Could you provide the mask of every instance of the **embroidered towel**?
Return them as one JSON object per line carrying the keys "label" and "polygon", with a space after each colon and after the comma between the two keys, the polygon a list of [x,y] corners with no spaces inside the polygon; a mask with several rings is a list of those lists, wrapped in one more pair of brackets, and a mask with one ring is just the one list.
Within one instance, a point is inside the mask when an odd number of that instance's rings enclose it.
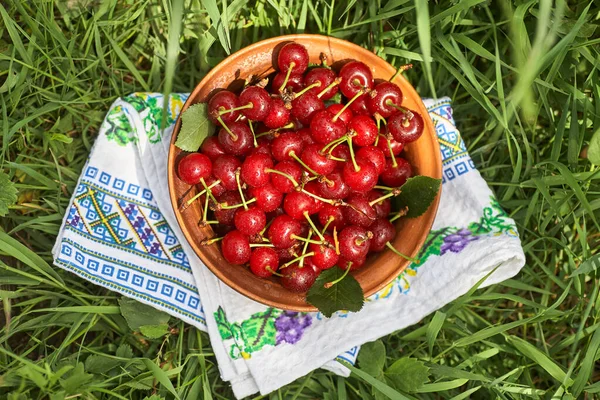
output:
{"label": "embroidered towel", "polygon": [[336,360],[342,359],[354,364],[360,345],[413,324],[466,292],[479,280],[497,267],[484,285],[497,283],[515,275],[524,265],[525,259],[514,223],[501,208],[475,167],[455,126],[449,99],[424,100],[435,126],[443,157],[443,190],[437,217],[419,257],[421,263],[412,265],[392,283],[368,299],[363,310],[357,313],[338,312],[328,320],[319,313],[296,313],[266,307],[242,296],[220,282],[191,250],[176,222],[169,198],[166,171],[168,150],[174,122],[188,95],[175,93],[169,97],[166,129],[160,132],[164,96],[152,93],[135,93],[116,101],[110,108],[72,198],[53,251],[55,264],[90,281],[162,310],[209,333],[222,378],[230,382],[237,398],[259,392],[265,394],[293,381],[320,366],[347,377],[348,370]]}

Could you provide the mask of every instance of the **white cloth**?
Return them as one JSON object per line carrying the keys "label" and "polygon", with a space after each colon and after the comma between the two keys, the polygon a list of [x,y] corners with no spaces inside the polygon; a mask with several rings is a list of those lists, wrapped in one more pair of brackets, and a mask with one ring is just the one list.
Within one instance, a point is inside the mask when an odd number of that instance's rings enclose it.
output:
{"label": "white cloth", "polygon": [[317,313],[295,313],[269,308],[244,297],[220,282],[193,252],[179,228],[170,203],[167,180],[167,157],[174,121],[188,95],[179,93],[170,96],[165,130],[160,132],[163,98],[160,94],[136,93],[115,102],[108,113],[76,189],[53,251],[55,264],[93,282],[162,310],[208,332],[224,380],[230,382],[237,399],[259,392],[269,393],[321,366],[346,377],[349,372],[338,360],[343,359],[354,364],[360,345],[413,324],[466,292],[478,281],[497,267],[483,285],[500,282],[515,275],[524,265],[525,259],[515,225],[499,206],[492,193],[476,169],[454,124],[449,99],[425,100],[440,140],[443,162],[443,189],[438,213],[432,230],[419,257],[420,265],[412,265],[397,279],[369,299],[359,313],[337,312],[330,320]]}

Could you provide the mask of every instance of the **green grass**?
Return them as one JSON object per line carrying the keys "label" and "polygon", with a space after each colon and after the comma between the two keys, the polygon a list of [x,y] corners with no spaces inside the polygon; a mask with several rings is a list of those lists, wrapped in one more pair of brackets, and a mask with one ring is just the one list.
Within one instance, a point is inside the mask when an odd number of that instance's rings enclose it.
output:
{"label": "green grass", "polygon": [[171,318],[169,335],[153,341],[131,331],[119,312],[117,295],[51,267],[50,251],[74,186],[107,108],[116,97],[135,91],[190,91],[205,73],[227,54],[265,37],[297,32],[327,33],[361,44],[396,65],[414,63],[407,75],[422,96],[447,95],[453,98],[456,121],[476,163],[503,206],[519,224],[528,263],[516,278],[469,294],[414,326],[385,337],[362,354],[385,356],[385,368],[407,355],[429,366],[432,380],[412,393],[400,393],[369,373],[368,361],[363,360],[348,380],[319,369],[267,397],[272,399],[361,398],[434,398],[595,398],[600,392],[600,304],[598,275],[600,238],[600,170],[581,154],[600,125],[600,44],[599,3],[556,1],[525,2],[469,0],[457,2],[334,0],[199,1],[89,0],[8,1],[0,3],[0,166],[18,188],[18,201],[1,220],[0,251],[0,397],[12,399],[112,398],[232,398],[228,385],[222,382],[206,335]]}

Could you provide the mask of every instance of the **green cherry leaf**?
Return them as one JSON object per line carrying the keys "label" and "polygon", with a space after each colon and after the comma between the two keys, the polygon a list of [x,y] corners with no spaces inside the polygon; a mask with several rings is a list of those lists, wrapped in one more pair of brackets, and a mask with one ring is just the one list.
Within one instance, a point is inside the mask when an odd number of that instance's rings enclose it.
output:
{"label": "green cherry leaf", "polygon": [[364,302],[364,294],[360,285],[352,275],[348,274],[342,279],[331,287],[326,287],[326,284],[341,278],[344,274],[343,270],[337,267],[333,267],[322,272],[309,290],[306,298],[308,302],[318,308],[321,313],[329,318],[335,312],[341,310],[346,310],[356,312],[362,309]]}
{"label": "green cherry leaf", "polygon": [[401,192],[397,198],[401,208],[408,207],[408,211],[406,217],[411,218],[415,218],[420,216],[425,213],[437,195],[441,184],[441,180],[425,176],[416,176],[408,179],[401,187]]}
{"label": "green cherry leaf", "polygon": [[175,145],[182,150],[190,152],[197,152],[205,138],[209,136],[214,130],[214,126],[208,117],[208,107],[207,103],[198,103],[191,106],[181,114],[182,124]]}
{"label": "green cherry leaf", "polygon": [[421,361],[414,358],[404,357],[393,363],[385,372],[386,378],[399,390],[406,392],[414,392],[423,386],[425,383],[429,381],[429,368]]}
{"label": "green cherry leaf", "polygon": [[5,216],[9,210],[9,206],[12,206],[17,200],[17,190],[14,184],[10,179],[8,175],[0,170],[0,216]]}

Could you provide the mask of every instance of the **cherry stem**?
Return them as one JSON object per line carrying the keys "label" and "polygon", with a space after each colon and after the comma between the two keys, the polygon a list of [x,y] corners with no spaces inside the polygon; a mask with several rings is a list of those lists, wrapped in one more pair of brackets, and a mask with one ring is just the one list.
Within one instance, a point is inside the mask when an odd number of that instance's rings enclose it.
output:
{"label": "cherry stem", "polygon": [[286,74],[286,76],[282,84],[278,89],[279,93],[282,93],[284,90],[291,75],[292,71],[295,66],[295,62],[292,61],[290,64]]}
{"label": "cherry stem", "polygon": [[253,125],[251,120],[248,120],[249,125],[253,138],[253,144],[255,148],[259,146],[258,145],[256,137],[254,130]]}
{"label": "cherry stem", "polygon": [[337,230],[337,226],[334,226],[333,233],[334,242],[335,246],[335,250],[337,255],[340,255],[339,241],[338,238]]}
{"label": "cherry stem", "polygon": [[288,153],[290,157],[291,157],[297,161],[300,164],[308,171],[316,176],[317,176],[321,175],[319,174],[307,165],[297,156],[293,150]]}
{"label": "cherry stem", "polygon": [[274,245],[270,243],[253,243],[249,245],[251,248],[254,247],[274,247]]}
{"label": "cherry stem", "polygon": [[407,64],[399,67],[394,74],[389,80],[389,82],[392,82],[397,76],[401,74],[407,70],[411,69],[414,66],[411,64]]}
{"label": "cherry stem", "polygon": [[[330,215],[327,221],[322,230],[322,233],[325,233],[327,229],[331,222],[332,222],[336,219],[334,217]],[[334,228],[335,230],[335,227]]]}
{"label": "cherry stem", "polygon": [[346,267],[344,274],[342,276],[335,280],[324,284],[324,288],[328,289],[330,288],[344,279],[348,274],[350,270],[350,266],[349,265],[347,269]]}
{"label": "cherry stem", "polygon": [[320,241],[318,241],[306,238],[293,234],[290,237],[294,239],[302,241],[306,243],[311,243],[315,244],[320,245],[324,242]]}
{"label": "cherry stem", "polygon": [[369,89],[366,86],[362,85],[359,79],[355,78],[352,82],[353,85],[356,86],[360,87],[361,89],[362,90],[366,92]]}
{"label": "cherry stem", "polygon": [[408,207],[403,208],[405,209],[399,211],[397,214],[388,221],[393,222],[398,219],[404,216],[408,213]]}
{"label": "cherry stem", "polygon": [[209,190],[220,183],[222,182],[219,180],[217,180],[207,187],[205,186],[206,189],[205,189],[198,193],[186,202],[186,207],[184,210],[193,202],[201,196],[207,192],[207,188]]}
{"label": "cherry stem", "polygon": [[275,173],[277,174],[285,177],[293,183],[294,187],[298,187],[299,185],[297,181],[290,175],[286,173],[275,169],[265,168],[264,171],[270,173]]}
{"label": "cherry stem", "polygon": [[231,136],[234,141],[236,141],[238,140],[238,136],[232,132],[222,119],[220,115],[217,118],[217,119],[222,126],[226,131]]}
{"label": "cherry stem", "polygon": [[357,245],[361,245],[366,241],[372,238],[373,237],[373,233],[371,231],[367,231],[366,235],[364,236],[358,237],[360,238],[355,239],[355,244]]}
{"label": "cherry stem", "polygon": [[274,270],[269,266],[265,267],[265,269],[266,270],[271,273],[271,274],[279,277],[283,277],[283,275],[279,273]]}
{"label": "cherry stem", "polygon": [[322,243],[325,239],[323,235],[321,233],[316,227],[314,223],[310,217],[307,211],[306,212],[305,210],[303,214],[311,227],[320,239]]}
{"label": "cherry stem", "polygon": [[304,258],[314,256],[315,253],[314,252],[310,252],[301,255],[291,260],[281,266],[280,269],[283,269],[288,267],[296,262],[300,261],[302,263],[304,259]]}
{"label": "cherry stem", "polygon": [[396,188],[385,186],[380,185],[376,185],[375,184],[374,189],[378,189],[382,190],[391,191],[396,189],[398,188]]}
{"label": "cherry stem", "polygon": [[331,153],[335,147],[340,144],[347,140],[345,135],[341,137],[330,142],[323,147],[319,152],[320,154],[324,154],[326,152]]}
{"label": "cherry stem", "polygon": [[381,201],[391,197],[396,196],[400,194],[400,190],[401,189],[397,188],[388,193],[370,202],[369,203],[369,204],[371,207]]}
{"label": "cherry stem", "polygon": [[374,146],[377,147],[379,141],[380,135],[380,121],[381,121],[378,117],[376,120],[377,128],[377,130],[378,134],[377,133],[376,139],[374,143]]}
{"label": "cherry stem", "polygon": [[306,87],[299,92],[294,94],[294,99],[298,98],[299,97],[305,93],[313,88],[322,86],[320,81],[318,81]]}
{"label": "cherry stem", "polygon": [[398,165],[392,148],[391,141],[389,138],[386,138],[388,147],[391,155],[393,168],[397,168]]}
{"label": "cherry stem", "polygon": [[419,259],[410,257],[403,254],[393,247],[389,241],[387,243],[386,241],[386,246],[393,252],[399,256],[412,262],[418,263],[420,262]]}
{"label": "cherry stem", "polygon": [[339,117],[352,103],[353,102],[362,95],[363,95],[365,90],[361,89],[344,105],[332,119],[333,122],[336,122]]}
{"label": "cherry stem", "polygon": [[356,172],[360,171],[360,169],[357,163],[356,162],[353,147],[352,143],[352,139],[349,135],[347,138],[348,144],[350,150],[350,154],[353,165]]}
{"label": "cherry stem", "polygon": [[320,98],[328,92],[329,90],[338,85],[341,83],[342,79],[338,77],[330,84],[318,94],[317,95],[318,98]]}
{"label": "cherry stem", "polygon": [[[238,203],[240,204],[232,205],[225,205],[219,204],[220,208],[223,209],[229,209],[238,208],[244,206],[244,203]],[[245,202],[246,206],[248,204],[250,204],[256,201],[256,197]]]}
{"label": "cherry stem", "polygon": [[340,162],[344,162],[347,160],[338,157],[332,156],[330,153],[327,157],[327,159],[329,159]]}
{"label": "cherry stem", "polygon": [[265,132],[259,133],[261,134],[256,135],[257,138],[268,135],[277,133],[278,131],[286,129],[293,129],[295,126],[294,122],[291,122],[286,125],[279,128],[272,129]]}
{"label": "cherry stem", "polygon": [[[305,242],[302,251],[302,255],[306,254],[308,248],[309,242],[307,242],[309,241]],[[300,260],[299,267],[302,268],[303,268],[305,258],[301,258]],[[310,228],[308,234],[307,239],[311,240],[309,239],[312,237],[313,231],[312,229],[311,229]]]}
{"label": "cherry stem", "polygon": [[242,189],[240,182],[240,169],[238,168],[235,173],[236,182],[238,187],[238,190],[240,194],[243,206],[245,210],[248,210],[248,208]]}
{"label": "cherry stem", "polygon": [[305,194],[316,199],[325,203],[327,203],[334,206],[339,205],[340,205],[340,200],[326,199],[312,193],[302,188],[301,191]]}
{"label": "cherry stem", "polygon": [[[207,220],[208,211],[209,201],[209,195],[205,196],[205,202],[204,206],[202,222],[208,221]],[[205,183],[204,178],[201,178],[201,181],[203,185],[207,191],[209,190]]]}
{"label": "cherry stem", "polygon": [[248,104],[234,108],[226,109],[225,110],[222,106],[219,110],[219,116],[236,111],[253,108],[253,104],[252,102],[248,103]]}
{"label": "cherry stem", "polygon": [[406,115],[409,120],[413,118],[414,114],[408,109],[397,104],[393,103],[391,99],[389,99],[386,101],[386,105],[395,108],[400,111],[402,111],[407,114]]}
{"label": "cherry stem", "polygon": [[219,241],[223,239],[223,237],[216,237],[218,238],[206,239],[202,240],[199,244],[205,246],[210,245]]}
{"label": "cherry stem", "polygon": [[214,221],[210,221],[206,220],[204,221],[200,221],[198,225],[201,227],[202,227],[213,224],[220,224],[220,222],[216,220]]}

